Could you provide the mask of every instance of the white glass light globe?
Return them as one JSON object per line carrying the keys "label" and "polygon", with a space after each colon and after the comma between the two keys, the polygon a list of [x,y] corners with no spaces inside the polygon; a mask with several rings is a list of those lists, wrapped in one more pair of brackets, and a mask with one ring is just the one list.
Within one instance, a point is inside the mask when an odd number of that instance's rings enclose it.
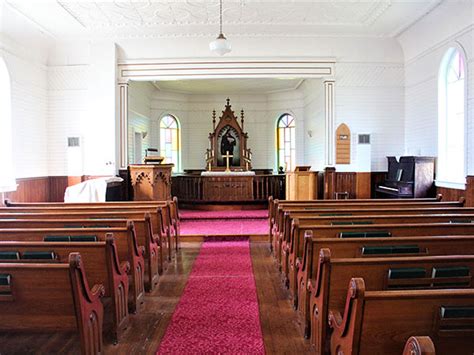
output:
{"label": "white glass light globe", "polygon": [[223,34],[220,34],[217,38],[216,40],[212,41],[209,45],[210,50],[220,55],[221,56],[231,51],[231,44],[227,40]]}

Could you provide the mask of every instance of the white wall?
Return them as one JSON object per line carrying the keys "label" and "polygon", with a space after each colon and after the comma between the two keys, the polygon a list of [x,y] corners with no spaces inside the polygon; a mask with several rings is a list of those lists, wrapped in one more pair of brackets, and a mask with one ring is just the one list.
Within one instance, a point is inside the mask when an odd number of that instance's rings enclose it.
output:
{"label": "white wall", "polygon": [[467,150],[468,162],[467,171],[468,175],[474,175],[474,153],[473,149],[474,133],[474,33],[474,5],[470,2],[445,2],[413,26],[399,37],[405,56],[405,144],[406,154],[415,154],[433,156],[437,156],[438,126],[438,77],[441,60],[448,49],[454,44],[458,44],[464,49],[467,60],[467,78],[468,82],[467,101]]}
{"label": "white wall", "polygon": [[4,57],[10,74],[11,82],[12,107],[13,154],[16,178],[48,175],[47,134],[47,113],[48,99],[47,86],[48,86],[46,61],[49,42],[47,37],[39,31],[31,23],[25,22],[21,15],[13,11],[7,6],[0,2],[0,55]]}

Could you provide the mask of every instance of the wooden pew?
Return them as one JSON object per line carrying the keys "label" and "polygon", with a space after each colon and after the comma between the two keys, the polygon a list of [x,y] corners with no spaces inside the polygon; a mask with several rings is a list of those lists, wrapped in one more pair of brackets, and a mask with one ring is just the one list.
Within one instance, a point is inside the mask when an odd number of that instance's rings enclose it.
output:
{"label": "wooden pew", "polygon": [[452,255],[474,255],[474,236],[452,236],[412,237],[370,238],[351,238],[347,239],[337,238],[326,238],[318,239],[316,243],[311,243],[312,236],[309,232],[305,237],[305,241],[308,245],[304,247],[307,254],[304,259],[305,260],[298,271],[297,281],[298,289],[298,302],[297,306],[298,314],[303,321],[303,328],[305,331],[305,336],[308,336],[309,323],[310,319],[310,303],[311,299],[314,295],[313,288],[317,285],[316,278],[320,261],[320,249],[330,249],[332,258],[361,258],[384,257],[421,256]]}
{"label": "wooden pew", "polygon": [[467,288],[472,288],[474,284],[472,278],[474,271],[474,255],[453,256],[386,257],[364,258],[332,258],[330,250],[325,248],[320,250],[320,256],[318,272],[312,285],[312,294],[309,312],[311,316],[311,340],[318,354],[323,354],[329,345],[327,337],[329,330],[327,322],[329,310],[343,311],[346,299],[347,285],[351,278],[356,276],[364,279],[366,290],[373,291],[410,289]]}
{"label": "wooden pew", "polygon": [[311,242],[316,244],[313,249],[317,248],[317,239],[322,238],[361,237],[359,233],[366,233],[368,238],[377,236],[382,237],[434,236],[453,235],[474,235],[474,224],[468,223],[430,223],[408,224],[390,224],[368,225],[340,226],[306,226],[303,228],[299,228],[299,221],[295,219],[291,244],[284,248],[284,255],[282,259],[282,267],[283,275],[289,284],[290,294],[292,296],[295,309],[297,306],[297,275],[301,265],[305,263],[304,256],[308,253],[302,249],[307,245],[304,241],[304,236],[307,231],[311,231],[313,235]]}
{"label": "wooden pew", "polygon": [[81,228],[68,228],[6,229],[0,229],[0,241],[44,241],[45,237],[56,236],[92,237],[94,236],[100,241],[105,241],[107,233],[113,233],[115,239],[119,260],[124,261],[128,261],[130,265],[129,288],[129,305],[131,313],[136,313],[139,309],[140,305],[144,302],[144,275],[145,265],[143,256],[144,252],[144,247],[139,247],[137,243],[133,222],[128,221],[127,228],[91,228],[87,229]]}
{"label": "wooden pew", "polygon": [[441,354],[471,354],[474,350],[474,344],[472,340],[474,329],[474,289],[422,290],[384,291],[367,291],[363,278],[354,278],[350,280],[343,313],[336,310],[330,310],[329,317],[329,322],[333,332],[331,336],[331,354],[383,354],[387,355],[400,354],[403,350],[406,340],[413,334],[428,336],[433,340],[437,352]]}
{"label": "wooden pew", "polygon": [[466,223],[470,223],[474,222],[474,209],[472,214],[458,213],[460,214],[440,214],[436,215],[426,214],[407,214],[402,212],[401,214],[395,213],[391,215],[376,215],[377,211],[370,211],[371,214],[356,216],[302,216],[298,214],[289,214],[285,221],[285,226],[282,233],[278,235],[278,239],[275,244],[275,250],[281,253],[282,247],[291,243],[291,235],[293,219],[297,219],[300,228],[304,229],[305,226],[324,225],[352,225],[396,224],[419,223],[445,223],[449,222],[456,223],[462,222]]}
{"label": "wooden pew", "polygon": [[[34,214],[28,214],[22,215],[22,218],[16,219],[4,219],[0,218],[0,229],[17,228],[92,228],[96,227],[115,228],[127,227],[127,219],[90,219],[91,214],[74,213],[74,219],[70,219],[71,215],[67,214],[60,220],[57,214],[52,215],[59,219],[52,219],[50,215]],[[145,218],[140,219],[136,218],[132,219],[135,229],[137,244],[145,247],[144,259],[145,261],[145,288],[147,292],[151,292],[155,288],[158,283],[159,275],[163,273],[163,253],[161,245],[161,240],[156,239],[154,235],[149,213],[145,213]],[[25,219],[30,216],[36,219]]]}
{"label": "wooden pew", "polygon": [[291,209],[279,209],[276,223],[275,223],[270,231],[271,241],[273,243],[272,247],[274,247],[276,242],[281,235],[291,222],[292,218],[307,216],[315,217],[316,216],[346,216],[369,215],[375,214],[380,215],[405,214],[409,215],[420,214],[474,214],[474,208],[458,207],[451,207],[425,208],[406,206],[393,208],[389,206],[361,206],[360,208],[354,209],[349,206],[346,210],[342,211],[339,209],[324,209],[316,211],[308,209],[309,210]]}
{"label": "wooden pew", "polygon": [[433,342],[430,337],[424,336],[411,336],[407,341],[405,345],[404,350],[402,355],[436,355],[435,348]]}
{"label": "wooden pew", "polygon": [[129,322],[128,303],[128,274],[130,270],[130,264],[119,260],[114,238],[112,234],[107,234],[105,242],[32,242],[4,241],[0,242],[0,263],[12,262],[17,263],[67,263],[70,254],[76,252],[80,253],[90,287],[96,284],[102,284],[104,288],[104,297],[109,307],[105,307],[105,313],[106,317],[105,324],[110,323],[113,340],[116,344]]}
{"label": "wooden pew", "polygon": [[79,334],[82,355],[103,354],[102,334],[103,318],[103,307],[100,300],[105,291],[103,285],[95,284],[90,289],[80,256],[77,252],[69,255],[69,263],[50,264],[46,263],[31,264],[23,263],[0,263],[0,312],[1,316],[0,331],[40,331],[55,332],[69,330],[77,330]]}
{"label": "wooden pew", "polygon": [[[442,196],[439,194],[437,198],[417,199],[360,199],[338,200],[298,200],[294,201],[269,199],[269,213],[270,231],[272,226],[277,217],[278,210],[287,208],[296,210],[299,209],[323,209],[340,206],[348,206],[350,205],[362,207],[368,205],[385,205],[395,207],[401,207],[404,205],[421,206],[428,207],[431,205],[434,207],[441,202]],[[462,207],[466,201],[462,197],[459,201],[449,202],[451,201],[441,203],[444,207]]]}
{"label": "wooden pew", "polygon": [[[166,236],[167,241],[168,259],[171,260],[172,255],[173,245],[177,247],[179,244],[179,222],[174,221],[171,217],[171,205],[167,202],[165,206],[159,205],[136,205],[110,206],[107,204],[97,206],[89,204],[77,206],[69,206],[69,204],[62,204],[61,206],[43,207],[6,207],[0,208],[0,214],[17,213],[63,213],[61,214],[78,212],[91,213],[96,213],[98,214],[103,212],[116,213],[133,213],[137,212],[142,213],[142,219],[145,213],[150,213],[153,223],[156,223],[156,227],[158,227],[158,220],[161,219],[160,227],[162,228],[162,234]],[[159,233],[159,229],[155,229],[157,233]]]}
{"label": "wooden pew", "polygon": [[180,228],[179,215],[178,200],[176,196],[170,201],[130,201],[108,202],[78,203],[51,202],[31,203],[14,203],[7,199],[5,201],[5,206],[12,208],[61,208],[65,207],[69,209],[80,208],[91,208],[95,210],[102,207],[108,209],[119,210],[125,208],[161,208],[160,213],[161,211],[163,222],[162,226],[165,234],[169,233],[172,236],[175,242],[176,251],[179,247],[179,242]]}

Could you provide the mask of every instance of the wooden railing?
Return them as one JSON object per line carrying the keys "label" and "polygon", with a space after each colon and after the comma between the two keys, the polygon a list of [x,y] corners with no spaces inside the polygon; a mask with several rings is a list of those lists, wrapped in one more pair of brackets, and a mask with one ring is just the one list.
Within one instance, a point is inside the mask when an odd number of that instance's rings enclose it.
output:
{"label": "wooden railing", "polygon": [[[255,175],[247,180],[249,185],[245,189],[248,193],[241,196],[229,196],[225,199],[215,197],[220,195],[216,192],[208,193],[216,188],[216,178],[210,177],[203,177],[196,175],[178,175],[172,177],[172,195],[177,196],[179,201],[188,202],[247,202],[251,201],[258,202],[266,202],[270,196],[280,199],[285,199],[285,175]],[[229,177],[229,183],[232,183],[232,177]],[[234,192],[239,193],[237,188],[236,191],[231,191],[230,194]]]}

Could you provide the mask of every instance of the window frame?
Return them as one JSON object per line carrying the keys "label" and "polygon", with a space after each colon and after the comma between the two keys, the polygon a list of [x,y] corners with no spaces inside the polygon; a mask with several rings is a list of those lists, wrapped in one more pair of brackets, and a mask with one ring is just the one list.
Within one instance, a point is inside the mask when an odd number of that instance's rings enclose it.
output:
{"label": "window frame", "polygon": [[[466,53],[464,48],[457,42],[450,45],[448,49],[443,54],[439,68],[438,77],[438,112],[437,139],[438,161],[436,172],[436,176],[435,185],[439,187],[462,190],[466,190],[466,179],[468,168],[468,144],[469,146],[467,118],[468,100],[467,96],[468,90],[468,69]],[[464,137],[463,148],[463,164],[464,162],[463,177],[458,181],[454,181],[440,171],[443,167],[443,160],[449,160],[449,156],[446,152],[446,147],[442,153],[441,148],[446,146],[448,132],[448,119],[447,114],[448,106],[447,102],[448,88],[448,78],[450,65],[456,51],[463,60],[464,79],[463,122],[463,133]]]}
{"label": "window frame", "polygon": [[[291,172],[296,166],[296,117],[292,113],[286,112],[281,114],[276,121],[276,155],[277,171],[279,171],[279,166],[283,166],[285,172]],[[285,163],[285,160],[282,161],[280,155],[280,129],[290,129],[290,161],[291,159],[291,150],[294,150],[294,161],[291,162],[293,166],[286,170],[286,166],[282,165],[282,162]],[[280,127],[280,123],[284,118],[289,116],[293,119],[290,123],[290,126]],[[292,144],[291,139],[291,128],[294,132],[294,136],[295,140],[293,149],[291,148]],[[283,145],[283,151],[285,148]]]}
{"label": "window frame", "polygon": [[0,194],[3,198],[4,193],[16,191],[18,184],[16,183],[15,174],[13,152],[13,126],[12,109],[13,111],[12,102],[12,81],[10,71],[3,55],[0,55],[0,72],[1,70],[0,76],[5,75],[5,83],[0,82],[1,87],[5,84],[5,102],[9,102],[8,106],[6,106],[6,112],[0,112],[1,117],[1,121],[5,120],[4,122],[0,122],[1,131],[8,137],[5,139],[2,134],[0,137],[5,145],[1,147],[10,155],[1,160],[1,162],[4,168],[4,177],[9,173],[5,180],[5,185],[2,185],[2,181],[0,181]]}
{"label": "window frame", "polygon": [[[181,145],[181,125],[179,119],[175,115],[170,113],[166,113],[161,116],[158,123],[159,135],[160,155],[165,156],[162,150],[161,131],[167,129],[171,130],[175,128],[177,132],[176,137],[177,135],[177,161],[173,169],[173,173],[177,173],[181,172],[181,150],[182,152]],[[162,126],[163,119],[167,117],[171,117],[176,124],[176,128],[163,127]]]}

